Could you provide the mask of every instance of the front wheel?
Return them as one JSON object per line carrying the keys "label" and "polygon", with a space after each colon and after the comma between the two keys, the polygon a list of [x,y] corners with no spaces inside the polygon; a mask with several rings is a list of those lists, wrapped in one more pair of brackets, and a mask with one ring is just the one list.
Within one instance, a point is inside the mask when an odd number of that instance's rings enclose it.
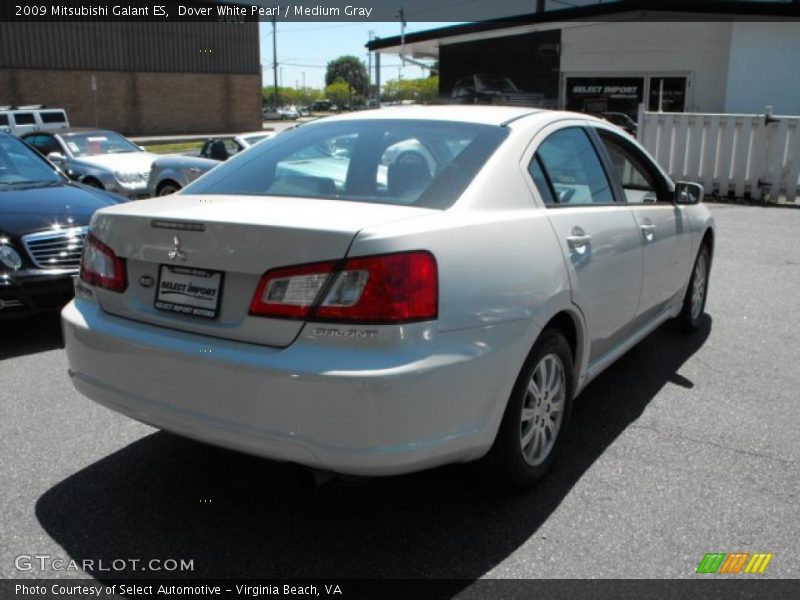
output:
{"label": "front wheel", "polygon": [[518,377],[511,395],[496,439],[488,458],[494,470],[502,471],[511,483],[519,487],[529,487],[543,477],[552,465],[563,441],[564,433],[571,413],[573,388],[573,359],[570,347],[561,331],[549,329],[542,333],[530,353]]}
{"label": "front wheel", "polygon": [[707,245],[703,243],[696,259],[692,274],[684,300],[682,309],[678,319],[683,330],[692,331],[698,328],[704,314],[708,288],[708,281],[710,269],[710,252]]}

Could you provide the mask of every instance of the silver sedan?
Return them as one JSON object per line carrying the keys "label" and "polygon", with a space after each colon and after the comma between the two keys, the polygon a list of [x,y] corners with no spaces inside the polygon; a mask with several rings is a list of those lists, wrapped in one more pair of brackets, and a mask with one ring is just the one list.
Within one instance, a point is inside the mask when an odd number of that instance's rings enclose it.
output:
{"label": "silver sedan", "polygon": [[74,300],[62,312],[69,373],[76,388],[88,397],[127,416],[188,437],[266,457],[342,473],[388,475],[483,458],[518,485],[530,485],[544,475],[560,451],[574,398],[593,378],[669,318],[690,330],[702,322],[714,244],[713,221],[696,183],[674,183],[632,138],[606,121],[584,115],[519,108],[450,106],[397,108],[357,113],[308,124],[225,162],[176,196],[102,209],[93,218]]}
{"label": "silver sedan", "polygon": [[37,150],[72,178],[88,185],[116,193],[129,199],[147,197],[147,184],[152,162],[156,159],[156,155],[146,151],[118,133],[108,130],[84,128],[71,128],[54,131],[36,131],[23,135],[22,139]]}
{"label": "silver sedan", "polygon": [[173,194],[232,156],[247,149],[257,143],[274,136],[275,132],[265,131],[256,131],[240,134],[230,138],[213,138],[206,141],[197,155],[169,155],[156,158],[152,163],[148,179],[148,195],[152,197]]}

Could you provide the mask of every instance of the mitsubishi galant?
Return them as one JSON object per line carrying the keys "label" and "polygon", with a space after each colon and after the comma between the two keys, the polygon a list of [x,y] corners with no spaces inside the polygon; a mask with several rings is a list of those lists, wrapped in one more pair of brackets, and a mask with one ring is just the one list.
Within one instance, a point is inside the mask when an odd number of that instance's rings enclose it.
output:
{"label": "mitsubishi galant", "polygon": [[510,107],[447,106],[386,109],[333,117],[300,126],[227,161],[172,196],[104,208],[93,217],[73,300],[62,313],[70,376],[76,388],[91,399],[132,418],[190,438],[270,458],[352,475],[389,475],[482,458],[518,485],[532,484],[547,471],[560,449],[574,397],[600,372],[670,318],[686,329],[696,328],[703,317],[714,244],[713,221],[697,183],[674,183],[633,138],[607,122],[588,115]]}

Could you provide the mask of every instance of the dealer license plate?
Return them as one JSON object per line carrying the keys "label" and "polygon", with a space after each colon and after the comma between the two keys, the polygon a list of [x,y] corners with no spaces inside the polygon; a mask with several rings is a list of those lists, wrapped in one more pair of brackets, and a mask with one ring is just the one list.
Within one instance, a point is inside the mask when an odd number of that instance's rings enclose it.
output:
{"label": "dealer license plate", "polygon": [[216,318],[218,314],[222,288],[223,272],[168,265],[160,265],[159,276],[155,304],[155,308],[167,311],[208,318]]}

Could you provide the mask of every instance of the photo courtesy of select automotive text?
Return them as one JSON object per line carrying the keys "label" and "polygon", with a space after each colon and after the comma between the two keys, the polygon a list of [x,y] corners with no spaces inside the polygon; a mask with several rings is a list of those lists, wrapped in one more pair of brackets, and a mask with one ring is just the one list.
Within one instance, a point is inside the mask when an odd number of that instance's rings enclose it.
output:
{"label": "photo courtesy of select automotive text", "polygon": [[788,0],[5,0],[0,3],[0,600],[323,598],[333,600],[796,600],[800,593],[800,1]]}

